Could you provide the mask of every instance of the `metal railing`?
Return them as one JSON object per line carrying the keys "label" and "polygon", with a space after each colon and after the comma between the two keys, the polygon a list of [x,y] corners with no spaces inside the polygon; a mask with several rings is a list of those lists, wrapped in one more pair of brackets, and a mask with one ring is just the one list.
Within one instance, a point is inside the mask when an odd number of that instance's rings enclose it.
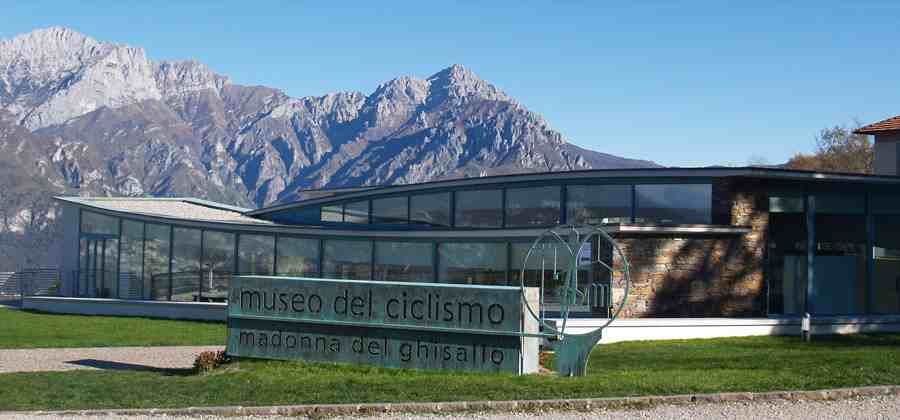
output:
{"label": "metal railing", "polygon": [[42,268],[26,269],[13,272],[6,272],[0,273],[0,296],[11,296],[15,297],[30,296],[59,296],[62,284],[59,270],[55,268],[47,268]]}
{"label": "metal railing", "polygon": [[144,299],[144,285],[138,273],[134,272],[119,272],[99,269],[97,270],[77,270],[73,272],[73,278],[75,282],[74,295],[80,297],[114,298],[127,299]]}

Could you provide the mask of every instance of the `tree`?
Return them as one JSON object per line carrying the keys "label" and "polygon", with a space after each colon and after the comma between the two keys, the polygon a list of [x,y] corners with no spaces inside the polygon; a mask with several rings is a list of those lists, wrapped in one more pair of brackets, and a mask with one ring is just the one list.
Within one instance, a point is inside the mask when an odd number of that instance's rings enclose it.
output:
{"label": "tree", "polygon": [[866,135],[852,133],[855,128],[849,128],[845,126],[836,126],[824,129],[815,137],[816,151],[812,154],[797,153],[786,163],[785,167],[790,169],[871,174],[873,170],[874,152],[872,143]]}

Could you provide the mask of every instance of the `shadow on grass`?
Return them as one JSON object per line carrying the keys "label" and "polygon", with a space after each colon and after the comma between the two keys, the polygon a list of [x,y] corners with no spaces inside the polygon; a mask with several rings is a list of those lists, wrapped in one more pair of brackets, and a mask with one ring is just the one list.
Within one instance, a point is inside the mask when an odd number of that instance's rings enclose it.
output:
{"label": "shadow on grass", "polygon": [[82,359],[65,362],[75,365],[83,366],[106,371],[128,371],[151,372],[160,374],[164,376],[188,376],[193,375],[192,369],[182,368],[163,368],[152,366],[137,364],[104,360],[94,359]]}

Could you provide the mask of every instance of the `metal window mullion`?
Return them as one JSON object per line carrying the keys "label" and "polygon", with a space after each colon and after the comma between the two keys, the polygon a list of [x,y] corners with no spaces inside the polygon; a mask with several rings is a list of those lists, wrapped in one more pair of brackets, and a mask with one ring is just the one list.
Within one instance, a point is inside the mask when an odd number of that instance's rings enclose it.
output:
{"label": "metal window mullion", "polygon": [[438,277],[439,273],[438,260],[439,257],[438,252],[438,242],[434,241],[436,242],[432,242],[432,260],[433,274],[433,278],[432,282],[437,283],[439,282]]}
{"label": "metal window mullion", "polygon": [[169,230],[169,243],[168,278],[169,278],[168,285],[168,293],[167,300],[170,301],[172,300],[174,275],[173,276],[174,260],[174,226],[168,224]]}
{"label": "metal window mullion", "polygon": [[274,235],[273,262],[273,266],[272,271],[273,275],[278,275],[278,256],[279,242],[280,234],[276,233]]}
{"label": "metal window mullion", "polygon": [[411,197],[410,195],[406,195],[406,224],[409,225],[411,224]]}
{"label": "metal window mullion", "polygon": [[106,257],[107,243],[107,239],[102,239],[101,256],[100,261],[101,271],[101,286],[105,286],[106,274]]}
{"label": "metal window mullion", "polygon": [[121,282],[121,262],[123,230],[123,222],[122,218],[118,218],[118,232],[117,251],[115,272],[116,298],[121,298],[121,292],[120,288]]}
{"label": "metal window mullion", "polygon": [[[197,300],[198,302],[202,301],[202,292],[205,269],[204,271],[206,254],[205,249],[205,242],[206,230],[201,228],[200,233],[200,250],[198,284],[198,295]],[[210,265],[210,269],[212,268]]]}

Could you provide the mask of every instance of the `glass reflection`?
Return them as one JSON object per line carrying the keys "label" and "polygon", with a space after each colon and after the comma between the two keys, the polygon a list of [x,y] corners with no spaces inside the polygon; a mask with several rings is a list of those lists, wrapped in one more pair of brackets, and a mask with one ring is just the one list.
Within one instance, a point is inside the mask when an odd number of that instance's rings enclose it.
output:
{"label": "glass reflection", "polygon": [[452,242],[439,244],[439,282],[444,283],[494,285],[506,285],[507,257],[506,243],[495,242],[487,243],[458,243]]}
{"label": "glass reflection", "polygon": [[506,226],[511,227],[538,227],[558,224],[560,215],[560,202],[561,188],[557,186],[550,186],[546,187],[526,188],[509,188],[506,192],[506,207],[507,211]]}
{"label": "glass reflection", "polygon": [[372,279],[371,272],[372,243],[368,241],[340,240],[325,240],[323,246],[323,278],[364,280],[368,280]]}
{"label": "glass reflection", "polygon": [[384,281],[432,282],[434,276],[432,258],[433,249],[431,242],[387,242],[377,241],[375,245],[375,268],[374,279]]}
{"label": "glass reflection", "polygon": [[478,190],[456,191],[455,227],[478,228],[498,228],[502,226],[502,191],[498,189],[494,190]]}
{"label": "glass reflection", "polygon": [[241,234],[238,240],[238,273],[243,274],[272,275],[274,271],[275,237],[271,235],[263,235]]}

